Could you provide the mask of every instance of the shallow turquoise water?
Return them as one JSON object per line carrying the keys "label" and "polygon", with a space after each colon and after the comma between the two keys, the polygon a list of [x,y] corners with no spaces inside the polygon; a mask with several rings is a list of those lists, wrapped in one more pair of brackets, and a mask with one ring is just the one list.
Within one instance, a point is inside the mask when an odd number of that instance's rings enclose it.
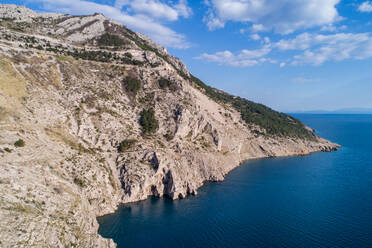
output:
{"label": "shallow turquoise water", "polygon": [[317,153],[310,156],[268,159],[250,161],[231,172],[222,183],[209,183],[200,189],[198,196],[191,196],[179,201],[172,201],[168,199],[152,199],[122,206],[113,214],[98,218],[100,225],[99,233],[104,237],[111,238],[121,247],[260,247],[372,247],[372,115],[295,115],[316,130],[318,134],[344,146],[335,153]]}

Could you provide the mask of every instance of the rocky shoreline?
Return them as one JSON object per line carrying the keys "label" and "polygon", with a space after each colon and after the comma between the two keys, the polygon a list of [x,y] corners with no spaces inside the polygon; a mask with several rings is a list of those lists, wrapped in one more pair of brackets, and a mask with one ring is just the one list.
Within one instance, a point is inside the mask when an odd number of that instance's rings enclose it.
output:
{"label": "rocky shoreline", "polygon": [[[188,188],[184,191],[179,193],[178,195],[173,192],[166,192],[163,194],[143,194],[138,196],[138,198],[133,199],[127,198],[120,202],[118,206],[107,213],[103,215],[114,213],[120,205],[124,205],[130,203],[145,200],[152,196],[159,197],[166,197],[175,200],[181,199],[189,196],[196,195],[199,188],[203,187],[206,182],[219,182],[224,181],[226,175],[233,170],[247,162],[253,159],[263,159],[277,157],[282,157],[303,156],[307,156],[317,152],[330,152],[337,151],[341,146],[333,143],[329,143],[329,144],[315,148],[312,150],[298,153],[296,152],[292,154],[291,153],[280,155],[281,154],[267,156],[257,157],[252,158],[244,159],[239,163],[232,166],[224,165],[229,168],[227,172],[217,177],[212,177],[212,179],[207,179],[198,184],[191,190]],[[96,216],[99,217],[101,216]]]}

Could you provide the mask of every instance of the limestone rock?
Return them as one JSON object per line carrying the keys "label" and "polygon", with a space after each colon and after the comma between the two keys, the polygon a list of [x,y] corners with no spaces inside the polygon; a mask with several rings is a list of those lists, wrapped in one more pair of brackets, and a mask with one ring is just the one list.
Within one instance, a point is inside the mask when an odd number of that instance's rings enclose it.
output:
{"label": "limestone rock", "polygon": [[[164,196],[176,199],[195,193],[207,181],[222,181],[227,173],[247,159],[308,154],[313,152],[334,150],[339,146],[317,136],[310,140],[288,137],[265,135],[263,128],[245,123],[237,110],[227,104],[220,104],[209,97],[188,78],[190,74],[183,63],[146,37],[132,32],[123,26],[99,14],[81,17],[53,14],[40,14],[23,7],[12,5],[0,5],[0,125],[0,243],[2,247],[114,247],[113,242],[97,235],[98,225],[95,217],[115,211],[119,204],[143,200],[151,196]],[[152,133],[146,133],[139,123],[141,110],[153,108],[158,126]],[[117,35],[102,48],[97,45],[97,39],[104,33]],[[171,84],[162,88],[158,84],[161,78],[167,78]],[[22,147],[14,147],[14,142],[20,139],[24,140],[26,145]],[[117,42],[121,47],[116,47],[109,42]],[[128,77],[134,85],[128,86]],[[120,143],[125,145],[118,149]]]}

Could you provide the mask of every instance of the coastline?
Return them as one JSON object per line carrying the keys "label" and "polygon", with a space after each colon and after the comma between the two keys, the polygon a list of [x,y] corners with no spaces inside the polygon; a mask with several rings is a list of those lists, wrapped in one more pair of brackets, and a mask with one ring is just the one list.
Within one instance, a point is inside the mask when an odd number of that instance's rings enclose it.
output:
{"label": "coastline", "polygon": [[[243,165],[248,162],[254,160],[259,160],[273,158],[295,157],[302,156],[310,156],[314,153],[327,152],[335,152],[342,147],[341,145],[333,143],[329,143],[332,145],[329,147],[317,150],[310,151],[307,153],[299,153],[289,154],[274,156],[268,156],[258,157],[246,159],[242,161],[238,164],[236,166],[230,167],[231,169],[225,174],[224,175],[222,179],[212,180],[207,180],[203,181],[201,185],[196,189],[202,188],[205,184],[209,183],[222,182],[225,180],[225,176],[226,176],[232,171]],[[103,216],[112,214],[118,210],[120,206],[124,206],[127,204],[143,201],[155,196],[148,195],[147,197],[139,200],[130,201],[126,202],[122,202],[118,203],[116,207],[109,212],[102,215],[95,216],[97,217],[95,218],[103,217]],[[114,244],[114,246],[107,246],[110,247],[116,247],[117,244],[111,239],[108,239],[101,236],[104,240],[108,240],[108,244]],[[173,198],[166,195],[162,195],[164,196],[156,196],[154,197],[161,198],[165,197],[172,200],[178,200],[183,198]],[[198,194],[196,190],[193,194],[188,194],[184,197],[192,197]]]}

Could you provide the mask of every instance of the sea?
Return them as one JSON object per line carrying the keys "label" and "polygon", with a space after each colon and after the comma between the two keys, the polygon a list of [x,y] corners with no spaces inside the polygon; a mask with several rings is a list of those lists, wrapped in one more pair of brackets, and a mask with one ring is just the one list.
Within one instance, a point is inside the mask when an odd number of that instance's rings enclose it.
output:
{"label": "sea", "polygon": [[350,247],[363,248],[372,247],[372,115],[335,115],[297,114],[293,115],[315,130],[317,134],[343,146],[338,151],[327,153],[315,153],[308,156],[273,158],[248,161],[228,174],[223,182],[210,182],[199,189],[198,195],[175,201],[165,198],[152,198],[140,202],[123,205],[114,213],[98,218],[100,236],[113,239],[119,248],[141,247],[168,248],[189,248],[198,247],[202,248],[277,247],[333,247],[337,248]]}

